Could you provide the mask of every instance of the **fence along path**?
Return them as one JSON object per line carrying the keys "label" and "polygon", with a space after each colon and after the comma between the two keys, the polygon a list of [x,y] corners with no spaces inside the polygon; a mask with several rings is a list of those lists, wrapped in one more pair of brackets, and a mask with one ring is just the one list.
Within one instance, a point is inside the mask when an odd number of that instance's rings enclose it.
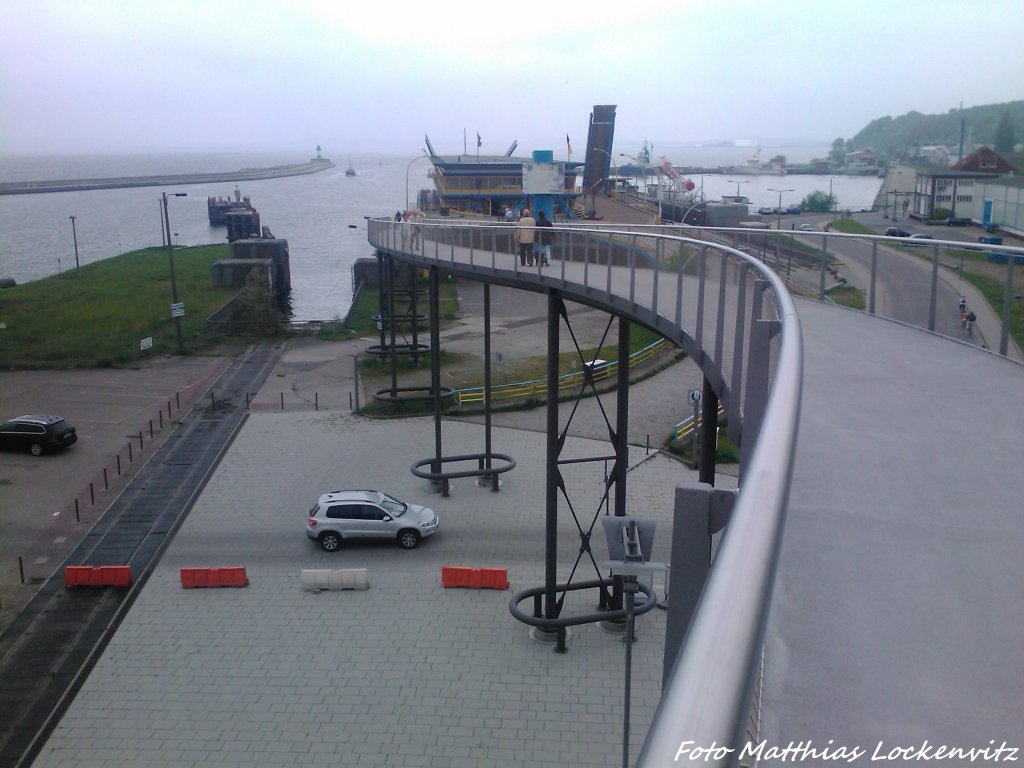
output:
{"label": "fence along path", "polygon": [[549,292],[641,322],[688,352],[715,388],[729,416],[731,435],[742,437],[743,472],[737,501],[688,636],[664,692],[662,704],[649,731],[639,765],[661,765],[671,761],[679,745],[678,733],[686,733],[698,743],[732,743],[747,723],[755,674],[760,662],[762,633],[769,605],[791,477],[801,394],[802,348],[800,325],[791,297],[777,276],[756,260],[730,248],[676,237],[557,229],[558,253],[572,253],[579,261],[558,259],[549,267],[523,268],[512,254],[510,229],[490,225],[422,224],[419,239],[410,226],[380,219],[367,221],[370,244],[401,261],[423,266],[437,266],[456,275],[541,292]]}

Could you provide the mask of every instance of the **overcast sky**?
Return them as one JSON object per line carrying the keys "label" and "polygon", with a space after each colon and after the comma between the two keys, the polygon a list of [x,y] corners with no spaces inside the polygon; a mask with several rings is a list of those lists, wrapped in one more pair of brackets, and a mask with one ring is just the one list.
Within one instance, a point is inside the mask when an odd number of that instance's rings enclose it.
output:
{"label": "overcast sky", "polygon": [[926,113],[1024,98],[1024,0],[778,0],[574,1],[521,3],[451,0],[424,2],[348,0],[0,0],[0,153],[268,150],[311,151],[319,142],[330,157],[360,151],[418,152],[426,132],[440,154],[461,152],[465,130],[473,153],[478,131],[484,153],[501,154],[515,138],[521,152],[550,147],[564,157],[565,135],[571,136],[577,157],[585,143],[589,115],[594,104],[617,104],[616,146],[750,138],[824,141],[851,136],[874,118],[915,110]]}

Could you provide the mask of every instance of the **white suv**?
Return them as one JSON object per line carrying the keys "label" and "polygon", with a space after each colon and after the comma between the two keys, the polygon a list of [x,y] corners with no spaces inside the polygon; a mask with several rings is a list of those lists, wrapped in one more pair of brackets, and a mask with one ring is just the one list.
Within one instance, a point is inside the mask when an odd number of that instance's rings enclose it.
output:
{"label": "white suv", "polygon": [[331,491],[321,496],[308,515],[306,531],[307,537],[319,542],[325,551],[336,551],[344,539],[395,538],[402,547],[408,549],[415,548],[420,540],[437,532],[439,523],[435,511],[426,507],[404,503],[385,493],[369,490]]}

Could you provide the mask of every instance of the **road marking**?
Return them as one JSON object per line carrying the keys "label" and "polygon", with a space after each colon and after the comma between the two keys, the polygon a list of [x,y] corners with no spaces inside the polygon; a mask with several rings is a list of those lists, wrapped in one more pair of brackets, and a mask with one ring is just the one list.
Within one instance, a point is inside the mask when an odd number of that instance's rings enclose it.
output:
{"label": "road marking", "polygon": [[65,542],[68,538],[65,536],[59,536],[54,539],[54,542],[58,544]]}
{"label": "road marking", "polygon": [[34,559],[34,564],[39,565],[45,564],[50,558],[47,556],[41,556]]}

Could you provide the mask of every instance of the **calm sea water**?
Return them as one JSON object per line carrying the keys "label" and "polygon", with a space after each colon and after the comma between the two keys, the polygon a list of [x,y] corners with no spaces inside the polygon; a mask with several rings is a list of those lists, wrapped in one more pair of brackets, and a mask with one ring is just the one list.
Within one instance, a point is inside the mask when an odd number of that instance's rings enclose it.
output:
{"label": "calm sea water", "polygon": [[[333,158],[338,167],[313,175],[245,182],[238,185],[276,236],[289,240],[293,288],[291,304],[295,320],[329,319],[346,314],[352,295],[351,266],[357,258],[373,255],[366,241],[365,216],[390,215],[405,205],[407,179],[411,199],[419,188],[428,187],[429,162],[409,155],[352,155],[357,177],[345,177],[348,156]],[[75,255],[70,216],[76,216],[79,262],[85,264],[127,251],[160,244],[162,227],[160,191],[188,193],[169,202],[171,227],[176,243],[182,246],[226,242],[226,229],[208,225],[206,197],[232,195],[235,183],[0,196],[0,275],[23,283],[75,268]],[[90,178],[236,170],[308,161],[309,154],[217,154],[0,157],[0,181]],[[816,188],[828,192],[829,176],[707,176],[693,179],[710,199],[737,192],[731,177],[741,181],[740,193],[748,196],[753,206],[778,204],[778,194],[770,188],[795,190],[783,194],[783,204],[794,203]],[[674,148],[665,153],[675,165],[740,164],[753,151],[749,148],[718,147]],[[835,177],[832,187],[841,207],[870,207],[879,187],[878,179]],[[764,148],[762,159],[783,152],[792,163],[826,155],[828,147]]]}

